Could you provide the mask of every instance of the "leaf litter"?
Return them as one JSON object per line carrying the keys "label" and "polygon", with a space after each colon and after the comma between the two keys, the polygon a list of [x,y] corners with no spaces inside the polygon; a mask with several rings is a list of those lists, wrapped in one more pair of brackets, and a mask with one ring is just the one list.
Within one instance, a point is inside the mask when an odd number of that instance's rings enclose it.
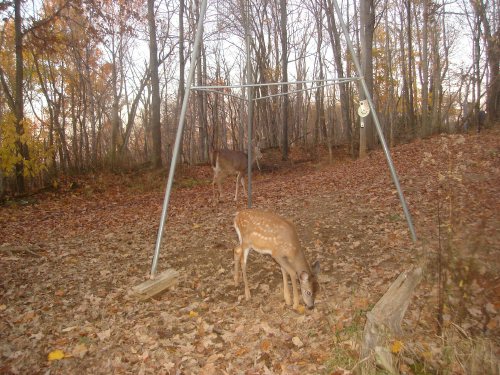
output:
{"label": "leaf litter", "polygon": [[[158,267],[179,270],[179,284],[147,301],[137,301],[130,288],[147,279],[158,227],[163,196],[160,180],[137,189],[143,176],[104,176],[79,182],[80,188],[42,196],[32,205],[0,208],[0,265],[2,272],[0,295],[0,373],[70,373],[211,374],[292,374],[351,373],[332,360],[338,347],[358,362],[359,337],[366,314],[400,272],[415,264],[430,263],[427,277],[419,287],[405,318],[406,337],[392,340],[392,353],[414,352],[416,357],[439,357],[441,341],[435,337],[437,299],[435,261],[440,242],[454,248],[455,256],[448,260],[455,271],[449,280],[445,322],[451,330],[456,325],[470,338],[480,334],[491,340],[498,351],[500,295],[498,246],[500,169],[498,156],[500,137],[497,130],[479,135],[444,135],[393,148],[393,157],[420,241],[413,244],[382,152],[376,150],[363,160],[346,159],[332,164],[314,161],[255,173],[253,205],[278,212],[295,222],[309,261],[321,260],[320,289],[316,309],[297,313],[283,303],[280,268],[268,257],[251,253],[248,272],[253,299],[245,301],[242,285],[234,286],[232,250],[237,240],[231,223],[236,211],[247,206],[243,198],[236,203],[231,200],[232,181],[225,184],[223,203],[213,206],[210,167],[197,167],[181,173],[191,173],[203,183],[173,191]],[[439,228],[438,203],[441,210]]]}

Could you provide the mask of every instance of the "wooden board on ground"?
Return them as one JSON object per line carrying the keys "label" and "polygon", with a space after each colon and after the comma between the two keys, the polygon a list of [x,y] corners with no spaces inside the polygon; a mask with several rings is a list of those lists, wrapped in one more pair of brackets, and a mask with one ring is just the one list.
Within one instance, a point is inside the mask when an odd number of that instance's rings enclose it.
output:
{"label": "wooden board on ground", "polygon": [[179,275],[178,271],[171,269],[167,269],[167,270],[159,274],[153,279],[148,280],[132,288],[132,290],[141,300],[145,300],[163,291],[169,287],[177,283],[177,278]]}

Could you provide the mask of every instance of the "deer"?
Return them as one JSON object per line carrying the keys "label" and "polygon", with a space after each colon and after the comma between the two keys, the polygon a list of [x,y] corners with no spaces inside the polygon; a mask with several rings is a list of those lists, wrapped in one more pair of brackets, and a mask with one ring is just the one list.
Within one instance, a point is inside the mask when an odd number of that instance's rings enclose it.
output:
{"label": "deer", "polygon": [[310,267],[300,243],[296,228],[293,223],[272,212],[251,208],[237,212],[234,221],[234,226],[238,236],[239,244],[234,250],[234,284],[238,287],[241,266],[244,284],[246,301],[250,300],[251,296],[246,273],[248,255],[252,249],[258,253],[270,255],[280,265],[282,273],[284,298],[286,305],[291,305],[290,293],[288,283],[288,276],[291,280],[293,293],[293,309],[298,310],[299,306],[299,294],[297,286],[297,279],[299,280],[302,298],[308,309],[314,309],[315,297],[319,287],[317,276],[320,271],[320,264],[318,260]]}
{"label": "deer", "polygon": [[[234,201],[237,201],[239,184],[241,183],[244,194],[246,194],[245,183],[245,176],[247,172],[247,168],[248,158],[247,154],[241,151],[222,149],[214,153],[215,167],[213,167],[214,173],[213,184],[213,193],[215,202],[219,202],[222,194],[222,182],[227,176],[236,174],[237,175]],[[256,162],[259,170],[261,170],[258,160],[263,157],[259,146],[259,142],[257,142],[253,149],[252,158],[252,164]],[[215,188],[215,187],[216,183],[218,186],[218,195]]]}

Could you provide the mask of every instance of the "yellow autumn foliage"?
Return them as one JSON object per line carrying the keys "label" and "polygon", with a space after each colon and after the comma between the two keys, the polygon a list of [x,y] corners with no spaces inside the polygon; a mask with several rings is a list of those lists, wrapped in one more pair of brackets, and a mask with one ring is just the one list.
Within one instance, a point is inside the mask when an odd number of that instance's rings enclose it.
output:
{"label": "yellow autumn foliage", "polygon": [[[43,134],[35,134],[35,127],[33,123],[26,119],[23,121],[24,132],[21,136],[16,132],[15,119],[13,113],[9,113],[0,118],[0,169],[4,176],[8,177],[13,175],[15,171],[15,165],[22,161],[24,166],[24,177],[32,177],[36,176],[47,169],[47,164],[51,156],[53,151],[45,147],[43,141]],[[29,158],[25,160],[20,153],[17,146],[18,141],[26,145],[29,152]]]}

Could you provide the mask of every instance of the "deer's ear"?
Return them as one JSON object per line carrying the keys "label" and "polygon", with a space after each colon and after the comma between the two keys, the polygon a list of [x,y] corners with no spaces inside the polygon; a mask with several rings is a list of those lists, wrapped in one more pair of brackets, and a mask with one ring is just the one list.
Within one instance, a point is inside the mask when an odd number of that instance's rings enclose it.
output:
{"label": "deer's ear", "polygon": [[319,260],[317,260],[313,263],[312,267],[312,271],[314,275],[316,275],[320,273],[320,264]]}

